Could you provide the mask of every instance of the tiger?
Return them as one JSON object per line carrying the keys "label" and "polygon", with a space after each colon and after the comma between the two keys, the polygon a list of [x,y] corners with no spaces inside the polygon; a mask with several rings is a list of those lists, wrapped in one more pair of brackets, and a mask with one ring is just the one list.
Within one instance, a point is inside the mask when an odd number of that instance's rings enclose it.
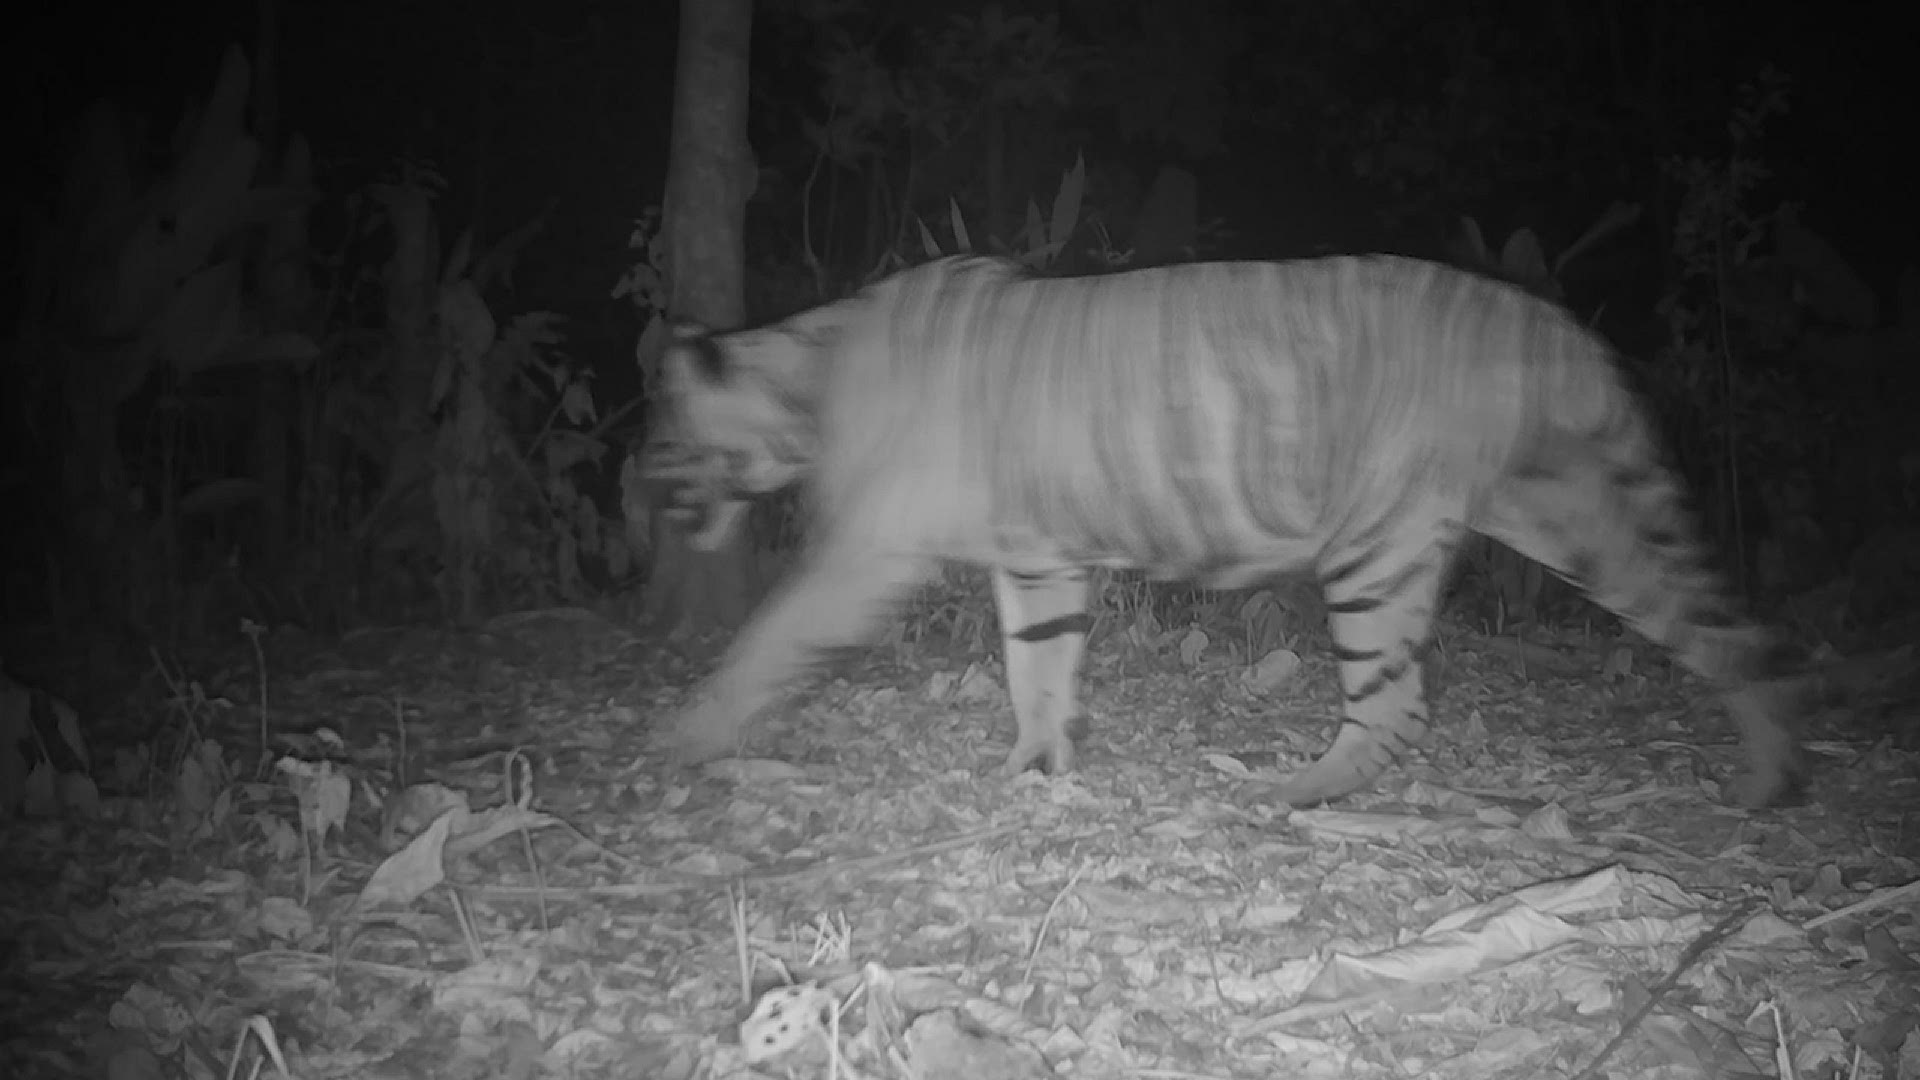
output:
{"label": "tiger", "polygon": [[897,272],[848,297],[756,329],[722,332],[682,324],[659,356],[657,402],[640,460],[664,510],[701,550],[723,545],[754,499],[797,485],[810,523],[793,568],[733,639],[716,671],[654,738],[677,761],[696,764],[738,752],[751,721],[827,651],[869,641],[895,607],[951,560],[986,567],[998,612],[1016,736],[1002,771],[1071,773],[1084,720],[1077,698],[1093,570],[1116,567],[1227,590],[1310,572],[1322,591],[1344,699],[1344,719],[1322,756],[1280,782],[1273,796],[1294,807],[1330,802],[1367,788],[1427,739],[1431,714],[1422,678],[1444,582],[1463,541],[1476,532],[1512,547],[1570,582],[1710,684],[1740,728],[1746,760],[1721,791],[1734,804],[1756,808],[1794,799],[1807,780],[1790,680],[1776,636],[1748,616],[1708,556],[1684,490],[1608,345],[1559,306],[1470,271],[1406,257],[1362,254],[1273,262],[1194,263],[1075,277],[1044,277],[996,256],[950,256]]}

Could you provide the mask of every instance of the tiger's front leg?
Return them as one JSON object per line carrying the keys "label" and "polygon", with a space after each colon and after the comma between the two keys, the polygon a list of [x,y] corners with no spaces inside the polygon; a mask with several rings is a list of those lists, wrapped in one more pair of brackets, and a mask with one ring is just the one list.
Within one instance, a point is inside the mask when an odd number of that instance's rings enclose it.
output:
{"label": "tiger's front leg", "polygon": [[1002,630],[1010,696],[1018,727],[1018,738],[1003,767],[1007,775],[1017,775],[1039,759],[1050,776],[1070,773],[1074,764],[1073,728],[1080,718],[1077,702],[1077,673],[1092,620],[1086,611],[1089,571],[1078,567],[1054,567],[1037,570],[995,568],[991,575]]}
{"label": "tiger's front leg", "polygon": [[780,696],[786,682],[802,671],[826,650],[865,642],[896,600],[928,577],[931,564],[919,559],[827,547],[810,555],[760,608],[731,645],[721,665],[699,693],[698,701],[680,713],[656,738],[656,744],[680,764],[695,764],[738,753],[751,720]]}

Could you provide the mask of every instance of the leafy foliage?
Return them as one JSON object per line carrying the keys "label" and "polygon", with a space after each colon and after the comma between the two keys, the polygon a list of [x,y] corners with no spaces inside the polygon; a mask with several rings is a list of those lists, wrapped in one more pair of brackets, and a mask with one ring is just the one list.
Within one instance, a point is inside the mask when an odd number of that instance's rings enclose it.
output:
{"label": "leafy foliage", "polygon": [[[76,417],[63,439],[70,470],[33,479],[56,487],[66,520],[93,524],[64,542],[40,537],[52,573],[39,600],[55,614],[88,615],[151,630],[196,634],[240,615],[332,626],[369,611],[431,609],[470,618],[499,603],[584,598],[588,571],[615,578],[628,572],[624,537],[602,519],[586,485],[606,448],[587,369],[565,358],[560,318],[548,312],[523,314],[498,331],[484,295],[509,279],[516,255],[544,229],[544,213],[481,252],[470,233],[442,252],[433,205],[446,185],[432,165],[411,160],[348,197],[337,249],[321,254],[308,241],[308,153],[296,139],[271,174],[242,122],[249,70],[237,51],[230,53],[211,101],[183,124],[182,151],[156,176],[143,175],[116,109],[96,109],[67,175],[63,214],[50,226],[38,270],[44,300],[29,312],[12,356],[67,361],[53,379],[8,372],[37,406]],[[262,456],[269,432],[291,450],[290,457]],[[264,513],[275,498],[289,504],[284,520]],[[90,599],[68,595],[70,582],[90,583]]]}
{"label": "leafy foliage", "polygon": [[[1763,28],[1698,12],[1611,5],[1500,8],[1499,18],[1446,16],[1415,0],[1320,6],[1041,0],[903,5],[857,0],[769,0],[756,8],[754,134],[761,184],[750,212],[751,305],[758,320],[819,303],[931,250],[1006,251],[1060,273],[1132,264],[1155,167],[1191,165],[1188,203],[1217,209],[1222,178],[1264,185],[1247,255],[1289,254],[1322,243],[1434,254],[1463,212],[1486,224],[1480,258],[1534,252],[1525,272],[1650,362],[1639,371],[1719,532],[1751,549],[1790,516],[1819,522],[1829,547],[1845,550],[1909,514],[1897,462],[1915,451],[1903,423],[1878,417],[1912,385],[1895,332],[1877,323],[1871,294],[1782,195],[1807,166],[1775,144],[1789,84],[1767,75],[1744,88],[1698,70],[1757,70]],[[248,130],[251,72],[237,51],[179,121],[103,105],[74,129],[60,196],[33,210],[18,329],[4,373],[8,497],[53,512],[27,516],[8,553],[7,606],[79,620],[104,612],[137,629],[231,626],[234,613],[318,624],[583,596],[626,574],[647,529],[610,532],[599,511],[613,486],[598,456],[628,410],[603,411],[590,359],[610,352],[556,315],[554,265],[578,278],[604,271],[577,251],[534,267],[533,301],[508,299],[513,273],[556,217],[534,211],[500,229],[488,216],[564,187],[549,162],[582,146],[586,160],[644,143],[629,111],[579,108],[578,95],[632,85],[629,61],[540,35],[532,12],[459,31],[523,35],[543,73],[505,109],[446,80],[426,92],[439,126],[389,113],[422,153],[373,152],[385,175],[350,177],[338,156],[317,167],[303,140]],[[1626,198],[1648,206],[1644,225],[1574,262],[1574,236],[1599,207]],[[1154,262],[1220,242],[1192,213]],[[500,148],[512,144],[542,162],[510,190]],[[503,117],[542,129],[456,149]],[[657,266],[640,259],[626,289],[661,300]],[[1335,214],[1315,183],[1354,200],[1365,226]],[[777,546],[798,529],[791,513],[761,526]],[[491,81],[523,61],[495,51],[481,67]],[[449,183],[427,158],[478,163]],[[418,62],[411,87],[437,78]]]}

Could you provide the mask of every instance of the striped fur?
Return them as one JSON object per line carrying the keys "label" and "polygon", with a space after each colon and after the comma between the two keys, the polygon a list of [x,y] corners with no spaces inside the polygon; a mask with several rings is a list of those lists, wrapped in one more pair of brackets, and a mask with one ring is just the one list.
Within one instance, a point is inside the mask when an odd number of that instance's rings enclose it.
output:
{"label": "striped fur", "polygon": [[706,520],[705,540],[717,540],[742,500],[803,480],[816,526],[798,568],[741,633],[700,701],[665,734],[683,760],[704,760],[734,751],[750,718],[824,649],[867,640],[890,607],[948,558],[991,567],[1019,736],[1005,768],[1073,768],[1078,669],[1087,630],[1087,567],[1112,566],[1237,588],[1292,570],[1317,573],[1326,597],[1346,701],[1346,720],[1328,751],[1280,792],[1295,805],[1335,798],[1368,785],[1429,730],[1422,669],[1444,574],[1469,531],[1490,535],[1566,577],[1719,688],[1744,733],[1749,763],[1730,793],[1741,804],[1763,805],[1797,789],[1803,770],[1782,685],[1766,671],[1767,634],[1746,619],[1704,559],[1677,477],[1661,465],[1649,427],[1602,342],[1554,307],[1509,286],[1435,264],[1385,257],[1181,266],[1077,279],[1037,279],[1002,261],[961,256],[902,272],[853,297],[755,332],[681,335],[663,358],[667,402],[646,461],[683,515]]}

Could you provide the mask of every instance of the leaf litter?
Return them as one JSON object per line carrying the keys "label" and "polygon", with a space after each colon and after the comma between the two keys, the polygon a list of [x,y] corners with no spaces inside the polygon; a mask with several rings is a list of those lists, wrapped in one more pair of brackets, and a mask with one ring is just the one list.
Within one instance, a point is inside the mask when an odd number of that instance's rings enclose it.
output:
{"label": "leaf litter", "polygon": [[516,615],[477,632],[377,631],[329,644],[274,634],[253,671],[245,648],[155,703],[138,695],[94,724],[97,799],[36,806],[4,823],[6,1076],[411,1076],[1262,1077],[1920,1076],[1914,754],[1825,718],[1812,803],[1758,814],[1725,808],[1714,786],[1738,761],[1718,721],[1681,705],[1699,695],[1650,653],[1555,649],[1556,664],[1461,633],[1452,639],[1431,745],[1370,792],[1321,809],[1278,806],[1262,794],[1325,743],[1338,694],[1325,651],[1264,637],[1256,660],[1229,635],[1173,630],[1111,635],[1091,652],[1084,684],[1093,725],[1073,776],[997,775],[1013,726],[997,661],[976,649],[942,652],[927,634],[837,665],[757,725],[743,757],[675,772],[644,750],[650,724],[670,714],[711,656],[572,610]]}

